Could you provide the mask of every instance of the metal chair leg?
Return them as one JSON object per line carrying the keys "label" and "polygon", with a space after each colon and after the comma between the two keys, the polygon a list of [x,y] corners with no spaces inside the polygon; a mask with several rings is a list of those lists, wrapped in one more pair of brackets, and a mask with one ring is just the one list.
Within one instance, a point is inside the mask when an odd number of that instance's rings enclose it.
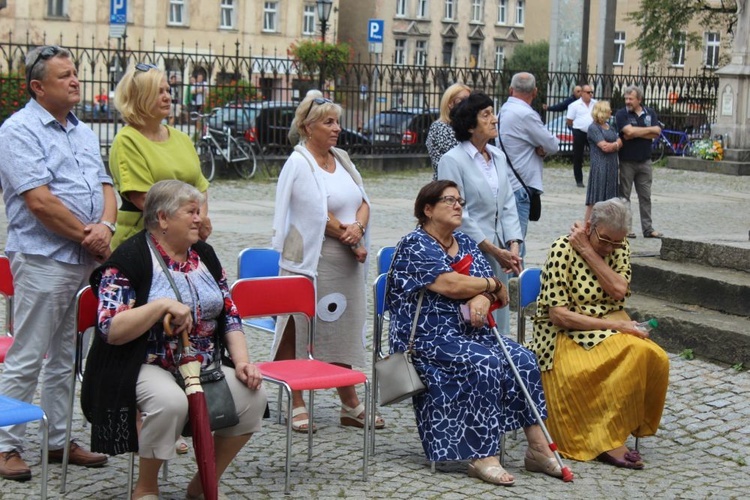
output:
{"label": "metal chair leg", "polygon": [[66,424],[65,443],[63,451],[62,472],[61,477],[60,494],[66,494],[66,487],[67,473],[69,461],[70,443],[72,432],[72,423],[75,400],[75,391],[77,374],[76,371],[75,363],[74,363],[71,374],[71,385],[68,412]]}
{"label": "metal chair leg", "polygon": [[127,489],[128,487],[126,498],[132,499],[133,485],[134,474],[135,452],[131,452],[129,456],[128,467],[128,478]]}
{"label": "metal chair leg", "polygon": [[42,428],[42,467],[41,490],[41,499],[46,500],[47,496],[48,468],[48,453],[49,451],[48,446],[49,424],[45,413],[40,424]]}

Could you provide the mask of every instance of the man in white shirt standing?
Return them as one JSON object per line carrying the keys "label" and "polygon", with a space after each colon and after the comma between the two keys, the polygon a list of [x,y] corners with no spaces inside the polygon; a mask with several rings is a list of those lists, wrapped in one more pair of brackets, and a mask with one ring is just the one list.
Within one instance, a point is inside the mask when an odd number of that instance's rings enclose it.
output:
{"label": "man in white shirt standing", "polygon": [[[499,129],[498,146],[503,149],[509,164],[513,170],[509,169],[508,175],[514,194],[524,242],[526,238],[530,209],[530,191],[542,192],[543,159],[548,154],[555,154],[559,149],[559,141],[543,124],[538,113],[530,106],[537,93],[535,78],[532,74],[524,72],[513,75],[509,92],[510,96],[501,108],[499,115]],[[525,256],[525,243],[522,243],[520,251],[521,258]],[[528,189],[524,188],[519,176]]]}
{"label": "man in white shirt standing", "polygon": [[582,90],[581,98],[571,104],[568,108],[566,119],[567,125],[573,128],[573,159],[574,175],[577,186],[581,188],[585,187],[583,183],[583,173],[582,168],[583,164],[584,150],[587,143],[587,131],[593,120],[591,113],[596,100],[592,98],[593,94],[593,88],[589,85],[583,85]]}

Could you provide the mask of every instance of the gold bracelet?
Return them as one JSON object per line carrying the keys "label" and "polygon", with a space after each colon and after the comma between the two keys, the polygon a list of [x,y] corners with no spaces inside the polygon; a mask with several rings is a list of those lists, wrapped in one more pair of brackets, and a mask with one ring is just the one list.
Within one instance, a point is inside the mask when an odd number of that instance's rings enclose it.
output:
{"label": "gold bracelet", "polygon": [[357,220],[356,219],[354,223],[359,227],[361,231],[363,236],[364,236],[365,232],[365,228],[362,223]]}

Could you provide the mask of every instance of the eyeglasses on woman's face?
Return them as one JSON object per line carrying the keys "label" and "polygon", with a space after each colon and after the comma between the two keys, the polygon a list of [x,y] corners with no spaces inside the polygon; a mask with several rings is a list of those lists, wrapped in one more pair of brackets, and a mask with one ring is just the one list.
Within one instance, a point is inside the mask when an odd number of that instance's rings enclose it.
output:
{"label": "eyeglasses on woman's face", "polygon": [[438,201],[444,203],[449,206],[453,207],[457,202],[463,208],[466,204],[466,200],[460,197],[450,196],[443,196],[439,198],[438,197]]}
{"label": "eyeglasses on woman's face", "polygon": [[40,51],[34,61],[30,66],[28,72],[28,78],[27,85],[30,84],[30,79],[34,68],[40,60],[47,60],[62,52],[63,49],[58,46],[46,46]]}
{"label": "eyeglasses on woman's face", "polygon": [[609,245],[616,249],[624,248],[624,247],[627,242],[627,238],[620,241],[613,241],[607,238],[600,235],[596,227],[594,227],[594,232],[597,238],[601,243]]}
{"label": "eyeglasses on woman's face", "polygon": [[301,121],[303,122],[308,118],[312,109],[315,104],[320,105],[327,103],[333,103],[333,101],[329,99],[320,97],[315,97],[312,101],[303,120]]}

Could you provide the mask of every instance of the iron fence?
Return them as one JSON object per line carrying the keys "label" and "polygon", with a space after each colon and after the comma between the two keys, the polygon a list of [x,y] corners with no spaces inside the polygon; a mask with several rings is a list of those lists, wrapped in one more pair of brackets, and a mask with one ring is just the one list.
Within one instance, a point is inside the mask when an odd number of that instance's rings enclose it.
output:
{"label": "iron fence", "polygon": [[[482,68],[383,64],[361,61],[335,68],[322,65],[302,65],[291,58],[265,54],[253,55],[252,49],[235,42],[234,47],[193,47],[168,45],[164,48],[122,45],[114,48],[93,39],[87,44],[79,40],[74,46],[65,46],[71,51],[81,84],[81,101],[75,112],[99,134],[103,155],[107,156],[112,139],[123,123],[113,105],[114,88],[126,69],[138,61],[154,64],[176,77],[175,96],[182,109],[174,124],[195,138],[198,134],[196,122],[190,119],[191,102],[186,99],[190,88],[190,78],[202,74],[208,87],[208,106],[242,105],[246,101],[280,101],[297,104],[309,89],[317,87],[321,68],[326,74],[325,93],[342,105],[341,125],[354,133],[356,153],[424,153],[424,133],[380,143],[369,127],[371,120],[381,113],[397,108],[417,115],[437,109],[443,92],[450,84],[460,81],[493,97],[498,108],[507,97],[511,76],[525,68],[505,68],[501,70]],[[558,118],[563,113],[544,113],[542,103],[553,104],[566,98],[574,86],[584,81],[594,87],[596,99],[610,100],[614,110],[623,106],[622,90],[628,85],[639,84],[644,90],[646,104],[656,109],[668,128],[683,129],[690,127],[701,129],[715,120],[718,78],[708,72],[684,75],[676,72],[650,73],[647,68],[629,72],[621,68],[616,72],[551,71],[536,75],[539,94],[533,105],[547,122]],[[0,121],[25,104],[24,56],[33,46],[56,42],[52,40],[15,40],[10,32],[6,39],[0,42]],[[292,147],[282,139],[275,139],[272,143],[260,144],[265,154],[286,155]],[[287,126],[291,119],[288,113],[283,117],[271,117],[270,122],[288,120],[280,126]]]}

